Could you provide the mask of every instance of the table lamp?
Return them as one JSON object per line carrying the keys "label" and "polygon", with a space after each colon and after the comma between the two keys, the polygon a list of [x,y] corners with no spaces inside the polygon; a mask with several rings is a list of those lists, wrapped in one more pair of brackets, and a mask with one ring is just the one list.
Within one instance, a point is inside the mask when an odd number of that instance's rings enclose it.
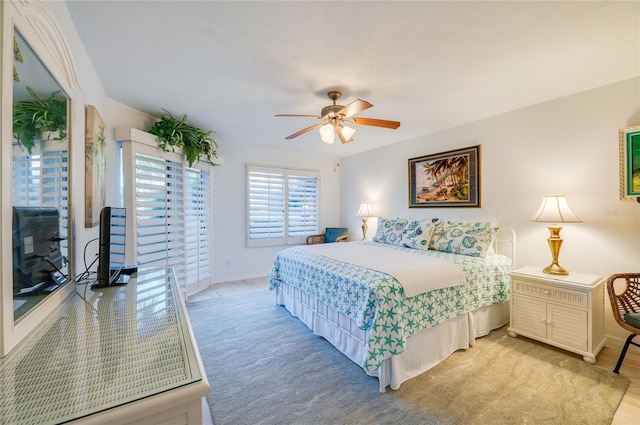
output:
{"label": "table lamp", "polygon": [[362,240],[366,242],[366,234],[368,226],[367,223],[367,219],[373,215],[372,208],[369,203],[361,203],[360,207],[356,215],[357,216],[362,218],[362,226],[363,236]]}
{"label": "table lamp", "polygon": [[560,231],[562,227],[558,226],[558,223],[577,223],[583,221],[575,215],[569,207],[564,195],[551,195],[549,196],[544,196],[540,207],[536,213],[530,220],[538,222],[549,222],[553,224],[548,227],[550,234],[548,241],[552,256],[552,263],[543,269],[544,273],[556,275],[568,275],[569,271],[560,266],[558,262],[558,257],[563,240],[560,236]]}

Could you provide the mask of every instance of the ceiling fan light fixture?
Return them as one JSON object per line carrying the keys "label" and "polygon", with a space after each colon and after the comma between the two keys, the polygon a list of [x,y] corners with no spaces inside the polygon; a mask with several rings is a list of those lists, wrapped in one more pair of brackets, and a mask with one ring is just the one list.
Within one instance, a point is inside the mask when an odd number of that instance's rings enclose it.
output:
{"label": "ceiling fan light fixture", "polygon": [[344,137],[349,142],[356,131],[354,128],[346,126],[342,126],[342,133]]}
{"label": "ceiling fan light fixture", "polygon": [[344,144],[352,142],[355,129],[351,127],[344,126],[344,123],[369,126],[380,127],[391,129],[396,129],[400,126],[400,122],[380,119],[370,118],[352,117],[357,114],[374,106],[370,103],[359,98],[345,106],[337,105],[337,100],[342,96],[341,92],[334,90],[327,93],[333,104],[323,108],[320,115],[280,114],[275,115],[278,117],[295,117],[312,118],[324,121],[310,126],[309,126],[284,138],[287,140],[291,140],[314,129],[318,128],[323,143],[334,144],[336,134],[341,142]]}
{"label": "ceiling fan light fixture", "polygon": [[329,123],[327,123],[319,128],[319,132],[321,137],[321,140],[325,143],[329,144],[333,144],[335,139],[335,131],[333,125]]}

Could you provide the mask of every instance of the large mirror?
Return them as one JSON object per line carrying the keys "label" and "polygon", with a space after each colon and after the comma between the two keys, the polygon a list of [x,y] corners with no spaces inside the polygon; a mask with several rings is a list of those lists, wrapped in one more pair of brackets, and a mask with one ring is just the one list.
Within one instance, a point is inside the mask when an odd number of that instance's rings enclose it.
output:
{"label": "large mirror", "polygon": [[36,306],[71,280],[69,232],[69,124],[69,98],[19,31],[14,29],[13,49],[12,176],[12,241],[13,303],[14,321],[19,321]]}

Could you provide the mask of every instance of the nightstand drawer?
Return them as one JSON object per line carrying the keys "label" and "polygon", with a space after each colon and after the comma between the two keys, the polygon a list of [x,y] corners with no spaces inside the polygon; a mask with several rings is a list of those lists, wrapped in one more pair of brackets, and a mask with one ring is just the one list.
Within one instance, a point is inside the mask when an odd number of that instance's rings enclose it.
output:
{"label": "nightstand drawer", "polygon": [[544,300],[551,301],[556,301],[565,305],[569,305],[577,307],[588,308],[588,292],[586,292],[575,290],[537,283],[535,283],[525,280],[514,278],[512,283],[512,292],[537,297]]}

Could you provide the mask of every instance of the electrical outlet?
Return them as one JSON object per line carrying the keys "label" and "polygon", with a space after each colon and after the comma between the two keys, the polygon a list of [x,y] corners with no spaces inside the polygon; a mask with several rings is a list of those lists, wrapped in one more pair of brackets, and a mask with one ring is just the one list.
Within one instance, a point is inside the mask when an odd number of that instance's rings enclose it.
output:
{"label": "electrical outlet", "polygon": [[225,262],[226,266],[229,267],[231,266],[231,261],[230,259],[226,259]]}
{"label": "electrical outlet", "polygon": [[24,254],[32,254],[34,251],[34,247],[33,236],[29,236],[24,238]]}

